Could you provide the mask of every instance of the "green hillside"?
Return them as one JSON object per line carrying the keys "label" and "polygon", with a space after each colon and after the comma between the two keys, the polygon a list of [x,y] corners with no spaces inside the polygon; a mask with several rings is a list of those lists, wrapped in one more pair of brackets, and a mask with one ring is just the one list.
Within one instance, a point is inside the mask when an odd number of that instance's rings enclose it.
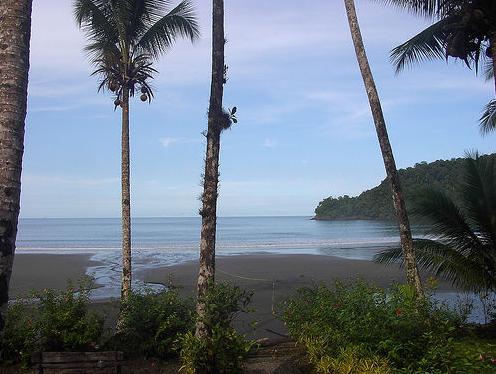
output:
{"label": "green hillside", "polygon": [[[350,219],[379,219],[390,220],[395,218],[392,199],[391,190],[387,178],[376,187],[362,193],[358,197],[341,196],[337,198],[329,197],[320,202],[315,211],[315,219],[329,220]],[[428,187],[432,187],[444,191],[457,201],[459,181],[463,180],[464,166],[464,157],[450,160],[439,160],[431,163],[421,162],[412,167],[398,170],[406,199],[407,209],[411,206],[413,198],[418,191]],[[495,153],[484,157],[496,157]]]}

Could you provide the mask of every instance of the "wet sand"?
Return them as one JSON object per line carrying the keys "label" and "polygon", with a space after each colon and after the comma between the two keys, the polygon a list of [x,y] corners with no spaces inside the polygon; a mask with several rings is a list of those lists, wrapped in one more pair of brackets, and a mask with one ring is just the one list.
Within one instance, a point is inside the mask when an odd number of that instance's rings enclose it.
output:
{"label": "wet sand", "polygon": [[59,290],[66,288],[68,279],[75,282],[86,274],[86,269],[96,263],[90,260],[91,254],[24,254],[19,252],[15,254],[13,271],[10,284],[10,298],[22,296],[33,290],[39,291],[45,288],[51,288]]}

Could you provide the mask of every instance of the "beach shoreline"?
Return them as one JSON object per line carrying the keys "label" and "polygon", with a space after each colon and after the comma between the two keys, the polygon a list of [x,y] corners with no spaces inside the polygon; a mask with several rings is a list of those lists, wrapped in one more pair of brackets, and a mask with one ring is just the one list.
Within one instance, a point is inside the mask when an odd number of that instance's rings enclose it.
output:
{"label": "beach shoreline", "polygon": [[[230,282],[253,292],[252,306],[254,313],[241,315],[237,322],[237,328],[242,332],[253,337],[275,337],[279,334],[285,334],[286,330],[282,322],[277,318],[282,303],[300,288],[321,284],[331,285],[335,280],[350,282],[359,278],[385,288],[395,283],[405,283],[404,271],[397,266],[385,266],[364,260],[352,260],[332,256],[308,254],[309,255],[265,254],[256,254],[217,256],[217,267],[216,280],[222,282]],[[11,284],[11,298],[24,295],[31,290],[40,290],[46,288],[65,289],[68,279],[76,280],[87,273],[88,269],[106,265],[92,261],[92,254],[27,254],[17,253],[15,259],[14,269]],[[180,264],[160,266],[151,269],[139,270],[134,273],[134,278],[148,285],[175,285],[183,296],[195,298],[198,267],[198,261],[188,261]],[[440,281],[438,292],[452,292],[450,285]],[[112,300],[111,297],[94,299],[95,304]],[[256,321],[257,328],[252,327]]]}

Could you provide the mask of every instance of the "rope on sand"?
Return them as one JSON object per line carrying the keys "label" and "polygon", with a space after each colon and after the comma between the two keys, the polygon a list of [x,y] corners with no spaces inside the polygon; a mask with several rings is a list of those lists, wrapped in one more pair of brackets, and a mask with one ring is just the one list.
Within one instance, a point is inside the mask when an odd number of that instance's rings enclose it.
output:
{"label": "rope on sand", "polygon": [[233,274],[217,269],[216,271],[231,277],[240,279],[244,280],[262,282],[271,282],[272,284],[272,290],[271,311],[274,316],[276,314],[275,309],[275,304],[274,306],[275,300],[275,285],[277,281],[273,279],[253,278]]}

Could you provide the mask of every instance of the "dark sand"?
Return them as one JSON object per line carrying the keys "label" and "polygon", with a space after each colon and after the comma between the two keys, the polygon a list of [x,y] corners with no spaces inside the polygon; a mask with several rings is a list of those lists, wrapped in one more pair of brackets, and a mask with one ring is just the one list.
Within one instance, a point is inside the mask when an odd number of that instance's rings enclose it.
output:
{"label": "dark sand", "polygon": [[75,282],[86,274],[87,267],[92,266],[96,263],[91,261],[90,262],[91,254],[24,254],[19,252],[15,254],[13,271],[10,286],[10,297],[14,297],[26,295],[30,291],[35,290],[39,291],[45,288],[50,288],[60,290],[66,288],[69,279]]}
{"label": "dark sand", "polygon": [[[277,333],[285,335],[286,331],[283,324],[276,318],[281,303],[301,287],[322,283],[330,284],[336,279],[352,281],[359,277],[385,288],[396,282],[404,282],[404,272],[396,266],[387,267],[367,261],[342,259],[337,257],[314,255],[291,255],[255,254],[217,258],[217,280],[234,283],[246,289],[255,291],[252,306],[256,312],[240,316],[238,326],[239,330],[253,337],[277,337]],[[85,275],[86,268],[94,264],[90,259],[91,255],[69,254],[71,255],[28,254],[16,253],[10,293],[11,297],[21,296],[32,290],[41,290],[45,288],[65,289],[68,279],[76,280]],[[138,272],[134,276],[147,282],[168,284],[171,279],[173,284],[180,287],[182,295],[195,297],[198,263],[195,261],[173,266]],[[114,312],[112,303],[100,302],[95,303],[95,308],[104,308],[106,313],[111,319]],[[453,290],[447,284],[441,283],[438,289],[440,292]],[[254,321],[258,322],[255,331],[251,326]]]}
{"label": "dark sand", "polygon": [[[276,337],[275,332],[282,334],[286,333],[284,326],[275,316],[280,309],[279,305],[299,288],[321,283],[331,284],[337,279],[345,281],[352,281],[360,277],[382,287],[387,287],[396,282],[405,282],[404,271],[396,266],[387,267],[367,261],[351,260],[328,256],[312,255],[283,255],[262,254],[258,255],[244,255],[228,257],[218,257],[217,262],[217,280],[232,282],[244,288],[255,291],[252,305],[256,312],[250,315],[241,317],[239,329],[245,333],[252,334],[251,323],[258,320],[257,328],[252,335],[256,337]],[[160,283],[168,283],[170,278],[175,285],[182,287],[183,294],[192,296],[195,294],[198,265],[196,261],[184,264],[152,270],[136,275],[147,282]],[[443,283],[439,285],[438,291],[452,291],[448,284]]]}

